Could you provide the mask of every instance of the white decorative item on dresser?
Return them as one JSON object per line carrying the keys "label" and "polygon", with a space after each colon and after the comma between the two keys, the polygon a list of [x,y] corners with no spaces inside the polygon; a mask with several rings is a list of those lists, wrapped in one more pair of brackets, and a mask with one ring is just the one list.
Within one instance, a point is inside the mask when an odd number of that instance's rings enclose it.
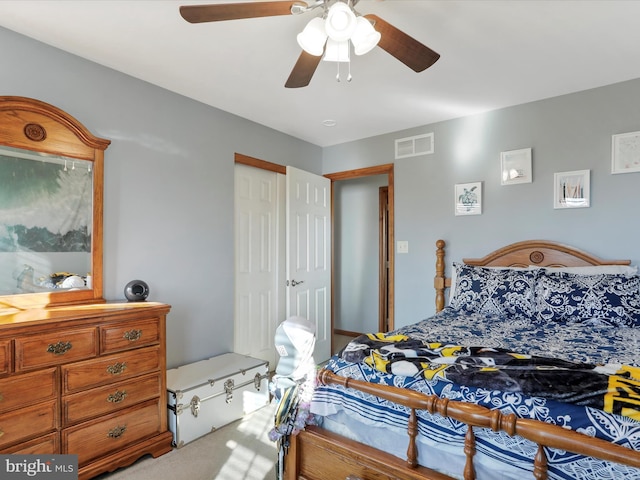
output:
{"label": "white decorative item on dresser", "polygon": [[6,310],[0,316],[0,452],[29,454],[58,453],[78,455],[79,479],[83,480],[131,463],[147,453],[156,457],[171,450],[171,434],[168,430],[164,393],[166,388],[165,371],[166,356],[165,335],[166,315],[171,307],[158,303],[106,303],[11,312]]}
{"label": "white decorative item on dresser", "polygon": [[228,353],[166,371],[167,373],[167,396],[169,427],[174,437],[173,444],[179,448],[187,443],[230,423],[268,404],[270,398],[268,389],[269,373],[269,363],[262,360],[235,353]]}

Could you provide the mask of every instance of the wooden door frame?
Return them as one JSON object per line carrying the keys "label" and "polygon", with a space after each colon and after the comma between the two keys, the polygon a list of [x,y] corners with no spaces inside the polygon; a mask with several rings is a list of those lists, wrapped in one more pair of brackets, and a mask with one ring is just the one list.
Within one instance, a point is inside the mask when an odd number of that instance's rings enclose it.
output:
{"label": "wooden door frame", "polygon": [[389,186],[379,187],[379,289],[379,309],[378,332],[389,332],[388,306],[389,298],[388,288],[389,262],[389,256],[391,252],[391,247],[389,243],[389,230],[388,226],[389,208]]}
{"label": "wooden door frame", "polygon": [[234,163],[246,165],[262,169],[267,170],[286,175],[286,166],[281,165],[245,155],[237,153],[234,153]]}
{"label": "wooden door frame", "polygon": [[388,178],[388,225],[389,233],[388,237],[389,243],[388,296],[388,331],[395,329],[394,312],[394,281],[395,277],[394,258],[395,258],[393,245],[395,245],[394,236],[394,164],[384,164],[381,165],[327,174],[323,175],[331,180],[331,193],[332,197],[331,202],[332,238],[332,279],[331,316],[332,330],[334,323],[334,317],[335,281],[334,274],[335,270],[333,262],[335,257],[335,229],[333,226],[335,210],[334,195],[334,182],[375,175],[381,175],[386,174]]}

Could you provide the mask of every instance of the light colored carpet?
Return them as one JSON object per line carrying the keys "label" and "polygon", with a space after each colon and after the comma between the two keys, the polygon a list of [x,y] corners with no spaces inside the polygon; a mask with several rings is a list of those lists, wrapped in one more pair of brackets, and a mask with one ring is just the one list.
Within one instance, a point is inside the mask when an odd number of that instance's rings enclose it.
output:
{"label": "light colored carpet", "polygon": [[276,401],[258,410],[238,421],[223,427],[192,442],[155,459],[150,456],[143,457],[131,466],[98,476],[95,480],[155,480],[174,479],[199,480],[275,480],[275,464],[277,456],[276,443],[268,440],[268,432],[273,426]]}

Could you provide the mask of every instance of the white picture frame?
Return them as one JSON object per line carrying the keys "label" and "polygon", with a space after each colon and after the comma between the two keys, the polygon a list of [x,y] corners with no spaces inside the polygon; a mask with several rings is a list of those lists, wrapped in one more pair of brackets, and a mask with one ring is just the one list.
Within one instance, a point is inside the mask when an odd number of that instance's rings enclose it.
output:
{"label": "white picture frame", "polygon": [[532,148],[530,148],[501,152],[500,156],[501,160],[501,185],[509,185],[527,183],[532,183]]}
{"label": "white picture frame", "polygon": [[590,207],[590,170],[579,170],[577,171],[560,172],[554,174],[554,209],[579,208],[586,208]]}
{"label": "white picture frame", "polygon": [[640,172],[640,131],[620,134],[612,135],[612,168],[611,173],[614,174]]}
{"label": "white picture frame", "polygon": [[482,182],[471,182],[473,183],[456,184],[454,189],[455,197],[455,216],[472,215],[478,215],[482,213]]}

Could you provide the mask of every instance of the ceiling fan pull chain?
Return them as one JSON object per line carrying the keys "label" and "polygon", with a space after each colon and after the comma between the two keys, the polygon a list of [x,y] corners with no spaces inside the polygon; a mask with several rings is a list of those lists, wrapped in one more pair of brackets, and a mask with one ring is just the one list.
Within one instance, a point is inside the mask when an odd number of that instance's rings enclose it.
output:
{"label": "ceiling fan pull chain", "polygon": [[337,71],[336,80],[338,82],[342,81],[340,79],[340,62],[336,62],[337,67]]}
{"label": "ceiling fan pull chain", "polygon": [[350,69],[350,59],[348,62],[348,73],[347,82],[351,82],[352,78],[351,72]]}

